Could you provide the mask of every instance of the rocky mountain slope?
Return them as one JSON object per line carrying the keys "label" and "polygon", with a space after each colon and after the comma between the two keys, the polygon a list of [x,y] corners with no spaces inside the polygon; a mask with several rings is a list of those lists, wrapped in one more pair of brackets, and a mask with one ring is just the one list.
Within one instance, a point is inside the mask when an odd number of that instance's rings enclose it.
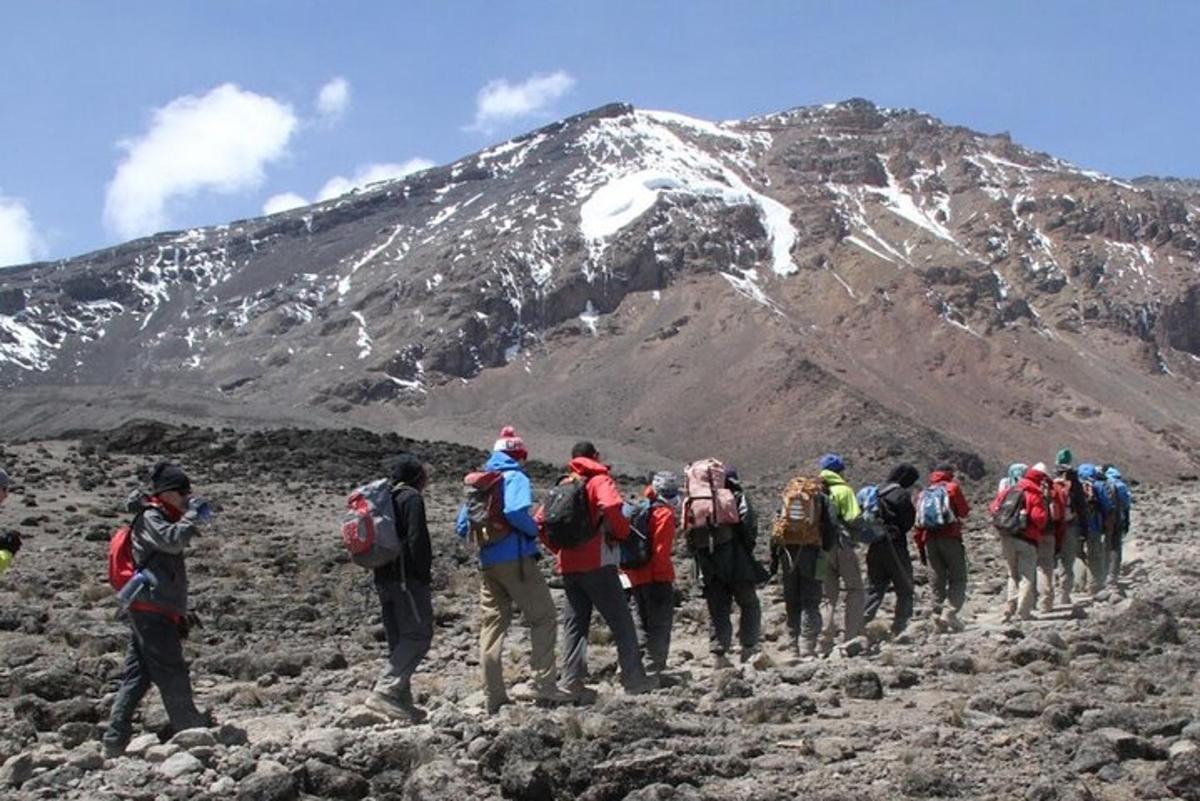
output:
{"label": "rocky mountain slope", "polygon": [[923,459],[950,458],[977,476],[1017,454],[1042,459],[1065,442],[1155,479],[1200,469],[1195,383],[1200,374],[1200,195],[1193,183],[1154,178],[1127,183],[1088,172],[995,135],[983,135],[921,114],[853,101],[718,124],[615,104],[573,117],[450,164],[299,210],[207,229],[162,234],[73,259],[4,271],[0,286],[0,432],[13,437],[60,431],[88,420],[112,422],[150,405],[175,416],[397,427],[417,435],[486,443],[501,422],[517,424],[543,452],[588,434],[607,452],[642,466],[694,457],[694,443],[776,478],[827,447],[842,449],[862,468],[905,452]]}
{"label": "rocky mountain slope", "polygon": [[[483,456],[472,449],[354,431],[268,430],[250,433],[137,425],[67,441],[39,441],[0,450],[17,481],[0,523],[24,531],[27,543],[0,584],[0,798],[280,801],[299,798],[650,801],[943,798],[1064,801],[1200,798],[1199,606],[1193,525],[1200,510],[1195,483],[1140,491],[1123,583],[1128,598],[1083,599],[1035,622],[1007,626],[998,620],[1003,588],[998,544],[978,518],[966,530],[971,569],[966,633],[940,636],[929,624],[927,577],[918,565],[918,610],[909,633],[889,641],[878,623],[858,656],[795,665],[783,660],[786,637],[782,599],[775,584],[762,589],[766,659],[714,672],[707,655],[705,605],[679,552],[680,592],[667,688],[632,699],[615,687],[615,653],[598,625],[589,658],[599,696],[594,705],[546,710],[523,702],[487,717],[477,675],[478,589],[474,558],[450,533],[459,473]],[[96,740],[120,675],[127,634],[103,578],[106,542],[122,498],[160,454],[180,459],[219,510],[216,521],[191,548],[192,600],[206,625],[186,644],[200,705],[215,712],[220,727],[170,736],[157,693],[147,694],[128,755],[105,761]],[[428,724],[405,729],[385,722],[361,706],[383,659],[382,632],[368,574],[349,564],[334,538],[334,522],[348,487],[396,447],[415,447],[435,468],[427,498],[435,549],[436,634],[432,651],[414,680],[418,701],[432,712]],[[514,685],[528,680],[528,637],[515,624],[506,649],[507,676]],[[553,471],[537,465],[534,484],[544,492]]]}

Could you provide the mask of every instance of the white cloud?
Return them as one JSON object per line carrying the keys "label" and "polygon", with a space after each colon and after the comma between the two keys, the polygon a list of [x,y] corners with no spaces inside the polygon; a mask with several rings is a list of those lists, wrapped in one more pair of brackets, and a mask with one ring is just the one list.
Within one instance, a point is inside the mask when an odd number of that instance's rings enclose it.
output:
{"label": "white cloud", "polygon": [[17,199],[0,195],[0,268],[28,263],[40,258],[44,251],[41,238],[37,231],[32,217],[23,202]]}
{"label": "white cloud", "polygon": [[376,163],[360,166],[351,178],[336,176],[328,181],[320,190],[317,197],[317,202],[325,201],[344,194],[352,190],[378,181],[399,178],[433,167],[435,163],[427,159],[417,157],[402,163]]}
{"label": "white cloud", "polygon": [[575,79],[565,71],[560,70],[550,74],[536,74],[521,83],[511,84],[505,79],[492,80],[478,92],[474,122],[470,129],[489,132],[495,125],[505,123],[537,113],[570,91],[575,84]]}
{"label": "white cloud", "polygon": [[262,209],[264,215],[271,215],[282,212],[305,206],[309,203],[304,197],[292,192],[286,192],[270,196],[265,202]]}
{"label": "white cloud", "polygon": [[126,153],[107,189],[104,217],[107,226],[122,237],[130,238],[166,228],[170,223],[167,205],[173,199],[207,191],[228,194],[254,189],[264,181],[264,166],[283,157],[299,122],[290,105],[240,88],[233,84],[224,84],[201,96],[185,95],[154,111],[150,127],[141,137],[120,143]]}
{"label": "white cloud", "polygon": [[322,119],[328,122],[335,122],[341,118],[349,107],[350,99],[350,83],[342,77],[336,77],[321,87],[317,99],[317,110]]}

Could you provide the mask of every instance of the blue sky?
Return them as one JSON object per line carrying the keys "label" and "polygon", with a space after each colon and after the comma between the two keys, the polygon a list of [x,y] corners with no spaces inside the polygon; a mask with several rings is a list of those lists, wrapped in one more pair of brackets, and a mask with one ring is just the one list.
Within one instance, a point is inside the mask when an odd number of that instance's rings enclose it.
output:
{"label": "blue sky", "polygon": [[1157,173],[1199,178],[1199,2],[521,2],[215,2],[0,2],[0,213],[0,264],[74,255],[156,230],[214,224],[260,214],[270,198],[275,208],[331,194],[364,180],[454,159],[558,117],[616,100],[718,120],[860,96],[888,106],[914,107],[984,132],[1009,131],[1018,142],[1120,177]]}

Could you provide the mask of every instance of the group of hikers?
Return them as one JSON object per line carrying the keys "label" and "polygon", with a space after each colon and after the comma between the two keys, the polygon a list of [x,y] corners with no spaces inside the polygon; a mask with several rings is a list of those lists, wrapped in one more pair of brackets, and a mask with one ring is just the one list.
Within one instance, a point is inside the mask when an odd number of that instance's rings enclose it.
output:
{"label": "group of hikers", "polygon": [[[881,483],[852,490],[840,455],[822,455],[812,473],[789,481],[770,522],[769,565],[756,558],[759,519],[736,470],[712,458],[694,462],[680,474],[663,470],[650,476],[637,501],[627,501],[593,443],[576,443],[562,479],[535,505],[524,440],[505,426],[484,465],[466,476],[455,531],[477,551],[480,574],[480,657],[486,709],[491,715],[512,702],[504,679],[502,646],[516,610],[529,628],[532,701],[548,704],[579,702],[588,698],[588,642],[595,611],[611,629],[622,687],[630,694],[646,693],[671,680],[667,672],[676,603],[676,540],[682,540],[696,567],[709,615],[709,648],[714,668],[729,668],[734,651],[733,606],[739,607],[738,657],[759,664],[762,614],[758,587],[776,577],[785,603],[790,659],[818,659],[862,636],[890,591],[896,595],[891,630],[900,635],[914,614],[914,572],[908,544],[910,530],[921,562],[930,568],[931,616],[938,631],[962,631],[968,569],[962,526],[972,511],[950,465],[938,465],[914,495],[921,473],[912,464],[898,464]],[[114,534],[109,544],[109,576],[132,630],[126,663],[103,742],[107,756],[121,755],[130,739],[135,708],[151,685],[158,686],[173,730],[206,726],[211,719],[196,709],[182,643],[197,620],[188,610],[185,550],[213,515],[180,466],[162,461],[151,470],[149,491],[135,491],[126,502],[133,519]],[[1052,611],[1055,598],[1068,605],[1075,587],[1075,559],[1085,558],[1093,594],[1115,584],[1132,501],[1118,469],[1074,463],[1070,450],[1059,450],[1053,475],[1044,464],[1012,464],[989,508],[1008,570],[1005,620]],[[429,473],[419,457],[406,451],[391,459],[388,477],[359,488],[349,498],[339,531],[353,562],[372,569],[388,650],[388,661],[366,704],[389,719],[419,724],[426,716],[413,697],[412,680],[434,637],[431,542],[423,496]],[[556,660],[559,614],[539,562],[545,549],[552,555],[563,593],[561,673]],[[0,468],[0,503],[7,494],[9,476]],[[20,538],[0,545],[15,554]]]}

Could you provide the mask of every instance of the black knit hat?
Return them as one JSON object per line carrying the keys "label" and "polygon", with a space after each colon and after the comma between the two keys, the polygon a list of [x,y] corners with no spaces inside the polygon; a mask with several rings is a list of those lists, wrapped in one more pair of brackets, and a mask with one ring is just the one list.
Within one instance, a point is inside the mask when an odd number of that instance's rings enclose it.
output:
{"label": "black knit hat", "polygon": [[423,463],[417,456],[409,452],[400,452],[389,462],[389,476],[394,483],[407,485],[415,487],[420,484],[425,471]]}
{"label": "black knit hat", "polygon": [[895,483],[907,489],[917,482],[920,475],[918,469],[910,463],[901,463],[892,470],[887,479],[888,483]]}
{"label": "black knit hat", "polygon": [[179,465],[169,462],[161,462],[155,465],[151,473],[151,488],[152,494],[156,495],[169,491],[178,491],[185,495],[190,494],[191,486],[189,478]]}

